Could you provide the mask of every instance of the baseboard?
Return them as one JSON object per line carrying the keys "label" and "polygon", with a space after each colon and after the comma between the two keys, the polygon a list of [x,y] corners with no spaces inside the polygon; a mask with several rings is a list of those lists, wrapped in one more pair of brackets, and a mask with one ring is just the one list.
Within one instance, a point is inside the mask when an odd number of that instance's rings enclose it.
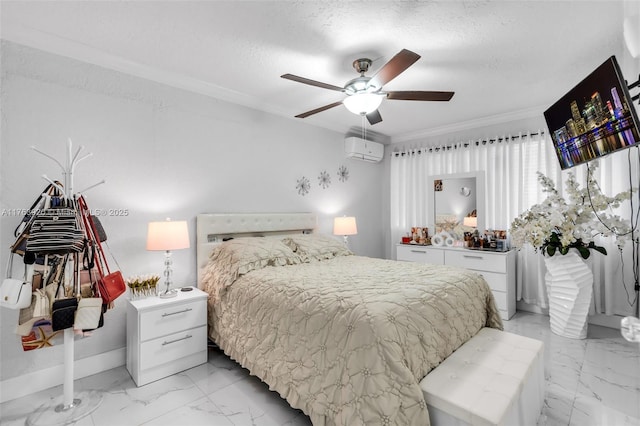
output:
{"label": "baseboard", "polygon": [[[595,314],[593,315],[589,315],[587,323],[615,329],[620,329],[622,316],[614,315]],[[540,308],[539,306],[527,303],[522,301],[518,301],[516,305],[517,307],[517,311],[524,311],[532,313],[540,314],[548,316],[548,309],[544,308]]]}
{"label": "baseboard", "polygon": [[617,329],[621,329],[621,321],[624,317],[617,315],[612,315],[596,314],[594,315],[590,315],[588,319],[588,323],[605,327]]}
{"label": "baseboard", "polygon": [[[19,376],[0,381],[0,403],[2,403],[53,387],[64,384],[64,368],[60,365],[55,366],[36,371]],[[85,377],[124,365],[126,361],[126,348],[121,348],[74,361],[74,379],[79,379]]]}
{"label": "baseboard", "polygon": [[548,316],[548,309],[542,308],[536,305],[527,303],[523,301],[517,301],[516,304],[516,310],[519,311],[524,311]]}

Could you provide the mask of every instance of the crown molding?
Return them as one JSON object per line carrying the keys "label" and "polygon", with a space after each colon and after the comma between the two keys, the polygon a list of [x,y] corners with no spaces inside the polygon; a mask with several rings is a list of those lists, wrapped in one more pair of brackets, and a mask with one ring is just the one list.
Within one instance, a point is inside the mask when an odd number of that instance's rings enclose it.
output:
{"label": "crown molding", "polygon": [[[10,23],[1,28],[0,39],[94,65],[111,70],[176,88],[211,97],[223,101],[293,120],[298,120],[289,113],[274,105],[266,103],[258,98],[182,74],[164,70],[104,52],[90,46],[20,25]],[[325,120],[317,120],[317,123],[308,123],[314,126],[341,133],[345,131],[338,124]]]}
{"label": "crown molding", "polygon": [[410,142],[430,137],[453,133],[466,130],[494,125],[502,124],[518,120],[532,118],[541,116],[546,107],[542,106],[537,106],[529,108],[496,115],[483,117],[479,118],[437,127],[416,132],[406,133],[392,138],[392,143]]}
{"label": "crown molding", "polygon": [[274,105],[267,105],[262,101],[254,97],[192,77],[150,66],[115,55],[104,52],[90,46],[47,33],[23,26],[9,23],[3,26],[0,38],[11,42],[98,66],[108,69],[173,87],[212,97],[224,101],[272,113],[277,115],[288,116],[284,111],[279,111]]}

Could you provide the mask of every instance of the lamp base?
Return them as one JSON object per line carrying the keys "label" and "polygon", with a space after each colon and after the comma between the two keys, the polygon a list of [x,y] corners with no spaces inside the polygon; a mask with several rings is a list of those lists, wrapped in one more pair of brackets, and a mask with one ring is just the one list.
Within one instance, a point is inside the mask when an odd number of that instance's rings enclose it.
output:
{"label": "lamp base", "polygon": [[177,296],[177,291],[175,290],[167,290],[159,294],[159,297],[164,299],[168,298],[172,298]]}

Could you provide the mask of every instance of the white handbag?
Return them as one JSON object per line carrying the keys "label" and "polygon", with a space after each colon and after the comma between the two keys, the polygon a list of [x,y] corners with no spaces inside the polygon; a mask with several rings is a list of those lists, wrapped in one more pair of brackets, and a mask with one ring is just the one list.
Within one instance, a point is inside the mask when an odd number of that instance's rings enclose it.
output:
{"label": "white handbag", "polygon": [[7,268],[7,278],[4,279],[0,288],[0,306],[11,309],[17,310],[29,307],[31,303],[31,283],[24,280],[11,278],[13,253],[10,253]]}
{"label": "white handbag", "polygon": [[103,302],[101,297],[95,298],[80,298],[75,315],[73,328],[77,330],[90,330],[98,328],[102,311],[102,306]]}
{"label": "white handbag", "polygon": [[49,298],[46,293],[45,289],[38,289],[32,293],[36,300],[34,305],[34,309],[33,316],[34,318],[39,317],[47,317],[51,315]]}
{"label": "white handbag", "polygon": [[17,310],[29,307],[31,302],[31,285],[22,280],[10,278],[4,278],[0,291],[0,306],[11,309]]}

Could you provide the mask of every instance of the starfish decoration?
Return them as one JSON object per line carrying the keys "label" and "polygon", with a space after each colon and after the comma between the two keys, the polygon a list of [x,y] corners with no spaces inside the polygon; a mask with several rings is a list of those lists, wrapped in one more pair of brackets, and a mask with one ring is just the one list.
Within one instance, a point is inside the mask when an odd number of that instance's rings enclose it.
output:
{"label": "starfish decoration", "polygon": [[59,334],[59,331],[54,332],[48,336],[43,326],[38,326],[37,329],[41,337],[39,339],[28,341],[23,340],[32,337],[36,338],[36,330],[32,331],[29,335],[22,338],[23,349],[26,350],[38,349],[40,348],[53,346],[53,343],[50,342],[55,336]]}

